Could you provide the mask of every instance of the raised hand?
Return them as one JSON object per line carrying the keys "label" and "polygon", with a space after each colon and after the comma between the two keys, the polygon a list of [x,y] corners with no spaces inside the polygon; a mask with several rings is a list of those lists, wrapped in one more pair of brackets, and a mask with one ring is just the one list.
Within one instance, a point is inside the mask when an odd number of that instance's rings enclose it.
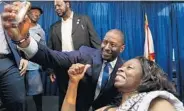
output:
{"label": "raised hand", "polygon": [[51,83],[54,83],[56,79],[56,75],[54,73],[50,73],[52,74],[49,74],[49,76]]}
{"label": "raised hand", "polygon": [[[16,41],[20,41],[24,39],[26,36],[29,30],[31,21],[30,20],[27,16],[23,21],[19,22],[21,21],[16,22],[18,17],[17,16],[17,12],[19,11],[23,4],[20,2],[14,2],[13,4],[9,4],[5,6],[4,11],[1,16],[2,16],[2,22],[5,29],[7,30],[8,34],[12,40]],[[24,19],[25,14],[23,17]],[[31,4],[29,3],[28,3],[29,5]],[[18,15],[20,15],[19,13]]]}
{"label": "raised hand", "polygon": [[68,72],[69,76],[71,82],[75,82],[76,83],[80,81],[84,76],[85,73],[90,66],[89,64],[83,65],[85,64],[76,63],[78,64],[74,64],[69,68]]}

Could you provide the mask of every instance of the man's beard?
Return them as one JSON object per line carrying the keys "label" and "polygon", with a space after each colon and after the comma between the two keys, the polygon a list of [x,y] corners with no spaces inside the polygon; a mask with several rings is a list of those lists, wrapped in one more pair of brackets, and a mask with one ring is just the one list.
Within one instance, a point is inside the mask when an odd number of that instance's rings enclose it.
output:
{"label": "man's beard", "polygon": [[28,15],[28,16],[30,19],[32,23],[37,23],[38,20],[31,19],[34,18],[33,15]]}
{"label": "man's beard", "polygon": [[36,24],[38,20],[32,20],[31,18],[31,22]]}
{"label": "man's beard", "polygon": [[66,7],[66,10],[61,14],[63,15],[60,15],[58,14],[59,17],[65,17],[67,13],[68,9]]}

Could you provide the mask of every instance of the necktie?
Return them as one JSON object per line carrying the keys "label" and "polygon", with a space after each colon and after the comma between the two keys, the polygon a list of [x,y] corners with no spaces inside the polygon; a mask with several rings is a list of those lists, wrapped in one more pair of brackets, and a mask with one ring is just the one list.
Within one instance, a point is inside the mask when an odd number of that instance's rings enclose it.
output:
{"label": "necktie", "polygon": [[105,65],[104,69],[103,70],[102,80],[101,84],[101,88],[105,87],[106,83],[107,84],[109,77],[109,73],[110,63],[106,62]]}

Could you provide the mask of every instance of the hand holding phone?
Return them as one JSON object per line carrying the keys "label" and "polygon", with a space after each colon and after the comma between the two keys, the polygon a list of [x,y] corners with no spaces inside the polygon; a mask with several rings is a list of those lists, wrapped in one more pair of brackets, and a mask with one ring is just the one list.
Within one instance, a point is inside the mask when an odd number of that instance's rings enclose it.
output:
{"label": "hand holding phone", "polygon": [[29,30],[30,23],[31,23],[29,19],[28,18],[28,17],[25,19],[26,14],[30,8],[31,7],[31,3],[29,2],[14,2],[11,4],[5,5],[4,11],[2,15],[4,28],[6,29],[11,39],[15,41],[20,41],[25,38]]}
{"label": "hand holding phone", "polygon": [[[16,25],[22,22],[24,19],[26,15],[26,14],[31,7],[31,3],[29,2],[20,2],[22,3],[16,5],[20,5],[16,8],[18,8],[17,14],[13,22],[15,23],[13,24],[17,24]],[[15,3],[14,3],[15,5],[17,4]]]}

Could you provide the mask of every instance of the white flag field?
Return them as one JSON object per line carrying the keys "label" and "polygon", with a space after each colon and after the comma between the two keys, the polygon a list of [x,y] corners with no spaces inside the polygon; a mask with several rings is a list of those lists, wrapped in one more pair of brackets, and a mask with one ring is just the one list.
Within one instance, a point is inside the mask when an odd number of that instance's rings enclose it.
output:
{"label": "white flag field", "polygon": [[144,52],[144,56],[148,59],[152,61],[155,61],[155,56],[154,47],[152,35],[149,27],[148,22],[147,15],[145,15],[145,37]]}

